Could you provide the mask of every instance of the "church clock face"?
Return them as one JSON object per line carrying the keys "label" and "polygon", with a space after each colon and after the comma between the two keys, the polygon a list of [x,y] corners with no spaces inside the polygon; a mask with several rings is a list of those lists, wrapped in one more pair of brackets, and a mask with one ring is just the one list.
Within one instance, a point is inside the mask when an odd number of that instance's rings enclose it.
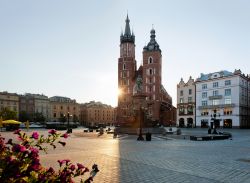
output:
{"label": "church clock face", "polygon": [[153,45],[149,45],[149,50],[153,50],[154,48],[154,46]]}

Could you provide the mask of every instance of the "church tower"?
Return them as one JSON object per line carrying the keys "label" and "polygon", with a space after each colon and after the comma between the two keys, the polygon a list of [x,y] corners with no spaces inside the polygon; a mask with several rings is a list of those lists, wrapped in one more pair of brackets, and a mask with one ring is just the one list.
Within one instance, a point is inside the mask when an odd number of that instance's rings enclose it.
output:
{"label": "church tower", "polygon": [[132,31],[132,34],[131,31],[129,23],[130,21],[127,14],[125,29],[124,33],[125,34],[121,33],[120,40],[120,57],[118,60],[118,85],[119,93],[120,93],[118,97],[117,118],[117,122],[120,123],[124,122],[129,121],[129,117],[131,116],[131,111],[129,110],[131,107],[134,83],[136,71],[135,49],[135,37]]}
{"label": "church tower", "polygon": [[155,36],[155,31],[153,28],[150,32],[150,42],[144,47],[143,52],[143,74],[144,92],[147,96],[147,102],[150,104],[149,111],[152,117],[152,120],[157,121],[161,120],[160,117],[160,108],[162,100],[162,75],[161,77],[162,69],[162,60],[161,49],[160,49],[158,44],[155,39],[156,35]]}

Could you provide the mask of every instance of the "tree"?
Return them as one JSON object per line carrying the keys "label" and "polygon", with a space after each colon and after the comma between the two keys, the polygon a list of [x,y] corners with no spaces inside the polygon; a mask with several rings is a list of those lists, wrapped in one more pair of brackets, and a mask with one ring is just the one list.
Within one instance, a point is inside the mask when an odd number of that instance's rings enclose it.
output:
{"label": "tree", "polygon": [[75,122],[78,122],[78,118],[74,113],[73,118],[74,123]]}
{"label": "tree", "polygon": [[30,121],[31,121],[31,116],[25,111],[20,111],[19,116],[19,121],[23,122]]}
{"label": "tree", "polygon": [[46,118],[44,117],[42,113],[38,112],[37,111],[34,115],[34,121],[37,122],[45,122]]}
{"label": "tree", "polygon": [[15,111],[13,111],[6,107],[7,108],[3,108],[0,112],[0,116],[2,116],[3,120],[16,119],[17,119],[17,112]]}

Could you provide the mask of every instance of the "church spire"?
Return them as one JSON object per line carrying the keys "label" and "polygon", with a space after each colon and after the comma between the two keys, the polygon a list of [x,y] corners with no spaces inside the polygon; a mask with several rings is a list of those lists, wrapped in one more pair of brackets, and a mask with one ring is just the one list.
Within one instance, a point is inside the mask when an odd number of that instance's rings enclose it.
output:
{"label": "church spire", "polygon": [[126,21],[125,31],[124,35],[129,36],[131,36],[130,26],[129,23],[130,21],[127,13],[127,17],[125,23]]}
{"label": "church spire", "polygon": [[121,43],[127,42],[131,42],[134,43],[135,41],[135,37],[133,33],[131,35],[130,23],[129,25],[130,19],[129,21],[128,13],[125,21],[126,22],[125,26],[125,29],[124,34],[121,35],[121,40],[120,38]]}

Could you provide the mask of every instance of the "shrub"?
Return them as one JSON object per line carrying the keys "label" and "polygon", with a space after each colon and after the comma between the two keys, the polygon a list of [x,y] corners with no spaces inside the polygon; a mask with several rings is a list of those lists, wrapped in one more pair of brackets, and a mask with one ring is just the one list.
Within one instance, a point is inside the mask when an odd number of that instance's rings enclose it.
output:
{"label": "shrub", "polygon": [[[47,152],[47,148],[49,148],[44,145],[48,144],[55,149],[57,144],[64,146],[67,144],[65,142],[60,140],[60,138],[66,138],[69,136],[67,133],[63,134],[58,133],[56,130],[48,130],[48,136],[41,135],[37,132],[33,132],[30,136],[20,130],[17,130],[13,133],[16,134],[20,140],[20,143],[14,143],[11,138],[7,141],[0,135],[0,183],[11,182],[37,182],[41,183],[50,182],[73,182],[74,177],[85,175],[84,174],[90,170],[83,165],[79,163],[75,164],[71,163],[69,159],[58,160],[59,166],[59,170],[55,171],[52,167],[46,168],[41,165],[39,157],[39,151]],[[90,175],[84,182],[81,177],[81,182],[89,183],[89,182],[93,181],[93,178],[97,173],[99,171],[97,165],[94,164],[90,173]]]}

